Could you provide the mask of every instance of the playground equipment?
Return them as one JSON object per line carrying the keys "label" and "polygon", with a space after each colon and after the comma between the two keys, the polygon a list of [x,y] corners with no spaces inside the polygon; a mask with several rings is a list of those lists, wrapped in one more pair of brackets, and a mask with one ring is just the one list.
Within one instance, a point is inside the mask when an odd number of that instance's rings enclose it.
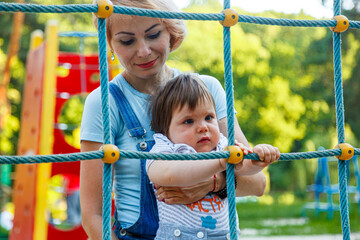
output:
{"label": "playground equipment", "polygon": [[[106,0],[100,0],[98,4],[43,6],[28,4],[0,3],[0,11],[15,12],[19,11],[30,12],[45,12],[58,13],[81,12],[92,12],[98,14],[100,84],[101,88],[104,135],[104,144],[110,144],[110,130],[108,92],[108,73],[106,47],[105,21],[113,12],[124,14],[163,18],[171,18],[193,20],[223,21],[225,76],[225,83],[227,100],[228,132],[229,145],[234,145],[235,141],[234,132],[234,124],[233,87],[230,40],[230,26],[238,22],[286,26],[309,27],[331,27],[333,34],[334,66],[336,113],[338,141],[339,145],[334,149],[302,153],[285,153],[280,156],[280,161],[287,160],[315,158],[329,156],[338,156],[340,200],[340,210],[342,223],[343,239],[350,239],[350,229],[348,209],[346,163],[353,155],[360,155],[360,150],[345,143],[342,81],[341,68],[341,33],[348,28],[360,28],[360,22],[350,21],[345,17],[340,15],[340,0],[334,0],[334,15],[337,19],[329,20],[298,20],[276,19],[239,15],[233,11],[227,11],[217,14],[205,14],[161,11],[114,6]],[[66,162],[102,158],[106,155],[116,156],[120,158],[155,159],[176,159],[180,160],[191,159],[200,159],[227,158],[234,154],[233,150],[214,153],[178,154],[166,155],[123,151],[110,147],[110,152],[105,152],[105,148],[94,152],[53,155],[23,156],[0,156],[0,162],[16,164],[27,163]],[[111,164],[105,163],[103,174],[103,239],[110,239],[111,227],[110,221],[111,207]],[[234,168],[233,164],[228,163],[227,172],[227,186],[229,202],[230,236],[232,240],[237,239],[235,205]],[[224,0],[224,10],[230,9],[230,0]],[[248,154],[247,158],[256,160],[260,158],[255,154]],[[235,150],[237,155],[242,151]],[[114,161],[108,159],[106,161]]]}
{"label": "playground equipment", "polygon": [[[33,32],[30,50],[27,57],[27,73],[25,85],[21,122],[21,128],[18,149],[18,155],[50,154],[79,152],[79,150],[70,145],[65,141],[62,129],[67,126],[59,122],[59,116],[68,99],[77,94],[86,94],[98,87],[99,80],[98,61],[98,56],[73,53],[58,53],[58,35],[56,22],[50,21],[47,25],[45,42],[42,41],[43,35],[40,30]],[[63,239],[67,237],[74,239],[88,239],[77,218],[77,226],[68,230],[62,230],[47,222],[51,221],[47,207],[47,196],[50,178],[57,175],[62,175],[67,182],[67,192],[61,193],[67,195],[65,199],[74,198],[75,204],[79,205],[78,193],[79,183],[79,172],[80,162],[73,162],[69,163],[43,163],[36,165],[16,165],[13,200],[15,207],[14,226],[8,239]],[[96,34],[64,34],[59,35],[66,37],[79,37],[81,44],[83,38],[89,36],[96,36]],[[66,72],[61,75],[57,75],[57,65]],[[80,43],[80,50],[83,49]]]}
{"label": "playground equipment", "polygon": [[[314,210],[316,214],[323,212],[327,212],[328,220],[333,218],[334,211],[340,211],[340,205],[333,203],[333,194],[339,194],[339,184],[332,184],[330,178],[329,166],[329,162],[336,161],[326,157],[322,157],[318,159],[317,170],[315,174],[314,184],[308,186],[308,192],[314,192],[314,202],[307,203],[304,207],[304,214],[306,214],[306,210]],[[359,211],[360,214],[360,179],[358,159],[357,156],[352,156],[351,160],[347,161],[347,171],[348,181],[350,178],[350,163],[354,164],[353,165],[356,186],[348,186],[348,193],[354,193],[357,198]],[[321,194],[326,194],[326,202],[321,202],[320,199]],[[322,146],[319,150],[326,150]]]}

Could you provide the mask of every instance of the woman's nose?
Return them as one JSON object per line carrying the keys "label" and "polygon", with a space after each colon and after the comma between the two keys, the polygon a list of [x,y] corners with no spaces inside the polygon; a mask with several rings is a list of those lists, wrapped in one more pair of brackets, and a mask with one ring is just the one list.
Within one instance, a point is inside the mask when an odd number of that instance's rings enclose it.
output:
{"label": "woman's nose", "polygon": [[148,44],[144,41],[140,41],[139,44],[137,53],[138,57],[147,57],[151,54],[151,50]]}

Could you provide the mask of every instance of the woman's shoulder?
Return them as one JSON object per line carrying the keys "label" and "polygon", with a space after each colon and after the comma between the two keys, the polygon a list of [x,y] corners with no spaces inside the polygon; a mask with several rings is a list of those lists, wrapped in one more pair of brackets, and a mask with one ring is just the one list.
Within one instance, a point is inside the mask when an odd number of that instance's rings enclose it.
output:
{"label": "woman's shoulder", "polygon": [[209,89],[213,88],[217,88],[222,87],[221,84],[218,79],[212,76],[206,75],[198,75],[201,80],[206,84]]}
{"label": "woman's shoulder", "polygon": [[[195,73],[205,84],[209,89],[212,92],[218,92],[219,90],[223,90],[223,88],[221,84],[218,79],[212,76],[208,75],[206,75]],[[174,72],[174,77],[175,77],[181,74],[182,73],[184,73],[179,70],[174,68],[173,70]]]}
{"label": "woman's shoulder", "polygon": [[204,81],[214,81],[219,82],[218,79],[212,76],[208,75],[198,74],[199,78],[200,78]]}
{"label": "woman's shoulder", "polygon": [[[98,87],[89,93],[86,99],[86,101],[91,102],[95,101],[99,101],[100,98],[101,100],[101,88],[100,86]],[[113,83],[119,87],[121,87],[121,74],[120,74],[116,76],[109,82],[112,83]],[[109,95],[111,95],[110,93]]]}
{"label": "woman's shoulder", "polygon": [[85,104],[92,104],[90,105],[96,104],[97,106],[97,104],[101,98],[101,90],[99,86],[98,88],[97,88],[90,92],[86,98]]}

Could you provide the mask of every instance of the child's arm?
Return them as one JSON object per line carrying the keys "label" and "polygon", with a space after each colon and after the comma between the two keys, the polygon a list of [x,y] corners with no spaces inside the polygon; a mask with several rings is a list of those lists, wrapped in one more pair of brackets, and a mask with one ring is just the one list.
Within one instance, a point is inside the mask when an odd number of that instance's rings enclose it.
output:
{"label": "child's arm", "polygon": [[150,165],[148,169],[148,175],[150,179],[154,184],[162,186],[178,186],[182,187],[187,186],[191,186],[198,183],[208,179],[217,173],[226,170],[226,163],[224,159],[212,159],[210,160],[184,160],[180,161],[168,160],[159,160],[153,161]]}

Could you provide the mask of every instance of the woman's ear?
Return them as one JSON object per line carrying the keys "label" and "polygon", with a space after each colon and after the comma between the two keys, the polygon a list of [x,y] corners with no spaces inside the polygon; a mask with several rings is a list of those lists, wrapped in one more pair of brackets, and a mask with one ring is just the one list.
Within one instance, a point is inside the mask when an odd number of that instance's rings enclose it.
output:
{"label": "woman's ear", "polygon": [[111,51],[113,52],[114,51],[112,45],[112,41],[111,43],[112,38],[110,30],[107,28],[106,30],[106,34],[108,46]]}
{"label": "woman's ear", "polygon": [[106,42],[108,42],[108,46],[111,52],[113,53],[114,52],[111,42],[111,41],[108,37],[108,41]]}

